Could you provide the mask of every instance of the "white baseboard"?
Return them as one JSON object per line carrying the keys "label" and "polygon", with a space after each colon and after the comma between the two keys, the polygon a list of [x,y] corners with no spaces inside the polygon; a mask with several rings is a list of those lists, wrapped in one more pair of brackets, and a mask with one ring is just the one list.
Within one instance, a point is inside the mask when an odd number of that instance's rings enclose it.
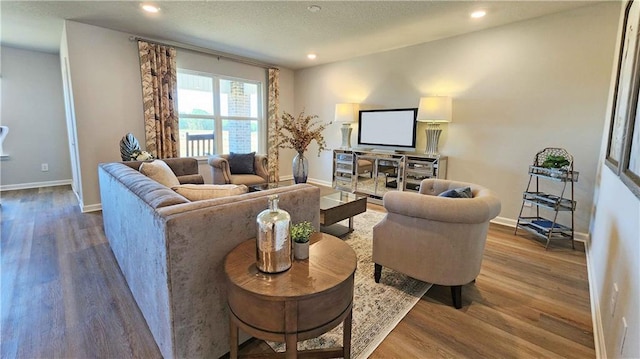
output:
{"label": "white baseboard", "polygon": [[603,328],[602,323],[601,309],[599,297],[596,291],[599,287],[596,282],[596,277],[593,271],[590,258],[591,258],[590,241],[585,241],[584,243],[585,247],[588,277],[590,300],[595,350],[596,358],[602,359],[606,359],[607,357]]}
{"label": "white baseboard", "polygon": [[[20,190],[29,189],[50,187],[68,185],[72,185],[72,179],[64,180],[42,182],[22,183],[23,184],[6,185],[0,186],[0,191]],[[101,203],[89,205],[84,205],[76,193],[76,194],[81,212],[85,213],[89,212],[100,211],[101,209]]]}
{"label": "white baseboard", "polygon": [[72,179],[68,179],[66,180],[62,180],[42,182],[37,182],[27,183],[8,185],[0,185],[0,191],[18,190],[38,188],[49,187],[59,186],[66,185],[72,185]]}
{"label": "white baseboard", "polygon": [[102,209],[101,204],[102,203],[97,203],[99,204],[86,205],[82,205],[81,203],[81,212],[84,213],[99,211]]}
{"label": "white baseboard", "polygon": [[516,220],[504,217],[497,217],[490,221],[493,223],[515,228],[517,222]]}
{"label": "white baseboard", "polygon": [[325,181],[314,179],[308,179],[308,183],[316,184],[319,185],[327,187],[332,187],[334,183]]}
{"label": "white baseboard", "polygon": [[[493,223],[515,228],[517,223],[517,220],[509,218],[503,217],[497,217],[490,221]],[[577,241],[586,243],[587,242],[589,238],[589,234],[588,233],[580,232],[574,232],[575,240]]]}

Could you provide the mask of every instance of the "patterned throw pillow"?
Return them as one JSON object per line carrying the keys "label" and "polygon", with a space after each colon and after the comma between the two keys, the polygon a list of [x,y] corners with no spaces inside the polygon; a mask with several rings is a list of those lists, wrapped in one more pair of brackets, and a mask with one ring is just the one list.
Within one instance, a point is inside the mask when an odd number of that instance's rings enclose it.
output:
{"label": "patterned throw pillow", "polygon": [[231,174],[255,174],[254,164],[255,152],[244,154],[240,154],[231,152],[228,158],[229,165]]}
{"label": "patterned throw pillow", "polygon": [[473,195],[471,191],[470,187],[463,187],[465,188],[461,188],[451,189],[441,193],[437,196],[443,197],[452,198],[473,198]]}
{"label": "patterned throw pillow", "polygon": [[191,201],[196,201],[230,196],[235,195],[243,194],[248,192],[248,187],[244,185],[224,184],[226,185],[213,185],[205,184],[201,185],[195,184],[185,184],[172,187],[174,191]]}
{"label": "patterned throw pillow", "polygon": [[140,165],[139,170],[141,173],[165,186],[170,187],[176,186],[180,184],[179,180],[171,169],[164,161],[160,160],[154,160],[150,162],[144,162]]}

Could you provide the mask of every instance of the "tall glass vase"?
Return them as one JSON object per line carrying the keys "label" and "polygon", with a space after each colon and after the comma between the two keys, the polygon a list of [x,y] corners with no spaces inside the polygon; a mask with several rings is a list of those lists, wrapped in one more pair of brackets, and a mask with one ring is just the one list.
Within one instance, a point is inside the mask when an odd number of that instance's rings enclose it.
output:
{"label": "tall glass vase", "polygon": [[301,183],[306,183],[308,175],[308,159],[305,157],[303,152],[298,152],[296,156],[293,159],[292,165],[293,173],[294,180],[296,184]]}
{"label": "tall glass vase", "polygon": [[278,208],[278,195],[272,195],[268,197],[269,208],[258,214],[257,219],[258,234],[256,242],[257,249],[256,253],[256,266],[260,271],[268,273],[276,273],[285,271],[291,267],[293,258],[292,243],[290,235],[290,213]]}

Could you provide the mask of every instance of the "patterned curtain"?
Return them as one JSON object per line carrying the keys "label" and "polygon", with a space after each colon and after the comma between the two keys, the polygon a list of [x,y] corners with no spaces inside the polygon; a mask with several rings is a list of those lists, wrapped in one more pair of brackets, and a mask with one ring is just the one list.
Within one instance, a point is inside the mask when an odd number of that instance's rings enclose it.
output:
{"label": "patterned curtain", "polygon": [[157,44],[153,44],[143,41],[138,41],[141,71],[145,128],[146,150],[156,158],[169,158],[178,157],[178,129],[177,96],[176,53],[175,48]]}
{"label": "patterned curtain", "polygon": [[268,151],[267,155],[268,159],[268,164],[269,182],[279,182],[279,150],[276,144],[278,143],[280,133],[278,113],[279,113],[279,69],[275,68],[270,68],[268,71],[268,114]]}

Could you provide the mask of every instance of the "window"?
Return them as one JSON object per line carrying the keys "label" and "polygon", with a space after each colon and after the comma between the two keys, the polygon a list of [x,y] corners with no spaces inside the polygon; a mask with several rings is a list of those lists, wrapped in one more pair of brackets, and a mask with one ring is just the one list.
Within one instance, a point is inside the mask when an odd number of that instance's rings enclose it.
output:
{"label": "window", "polygon": [[264,120],[262,114],[262,84],[253,81],[192,72],[178,69],[178,100],[180,157],[204,157],[217,153],[227,153],[234,152],[239,153],[258,152],[265,147],[261,142],[267,137],[262,134],[265,130]]}

